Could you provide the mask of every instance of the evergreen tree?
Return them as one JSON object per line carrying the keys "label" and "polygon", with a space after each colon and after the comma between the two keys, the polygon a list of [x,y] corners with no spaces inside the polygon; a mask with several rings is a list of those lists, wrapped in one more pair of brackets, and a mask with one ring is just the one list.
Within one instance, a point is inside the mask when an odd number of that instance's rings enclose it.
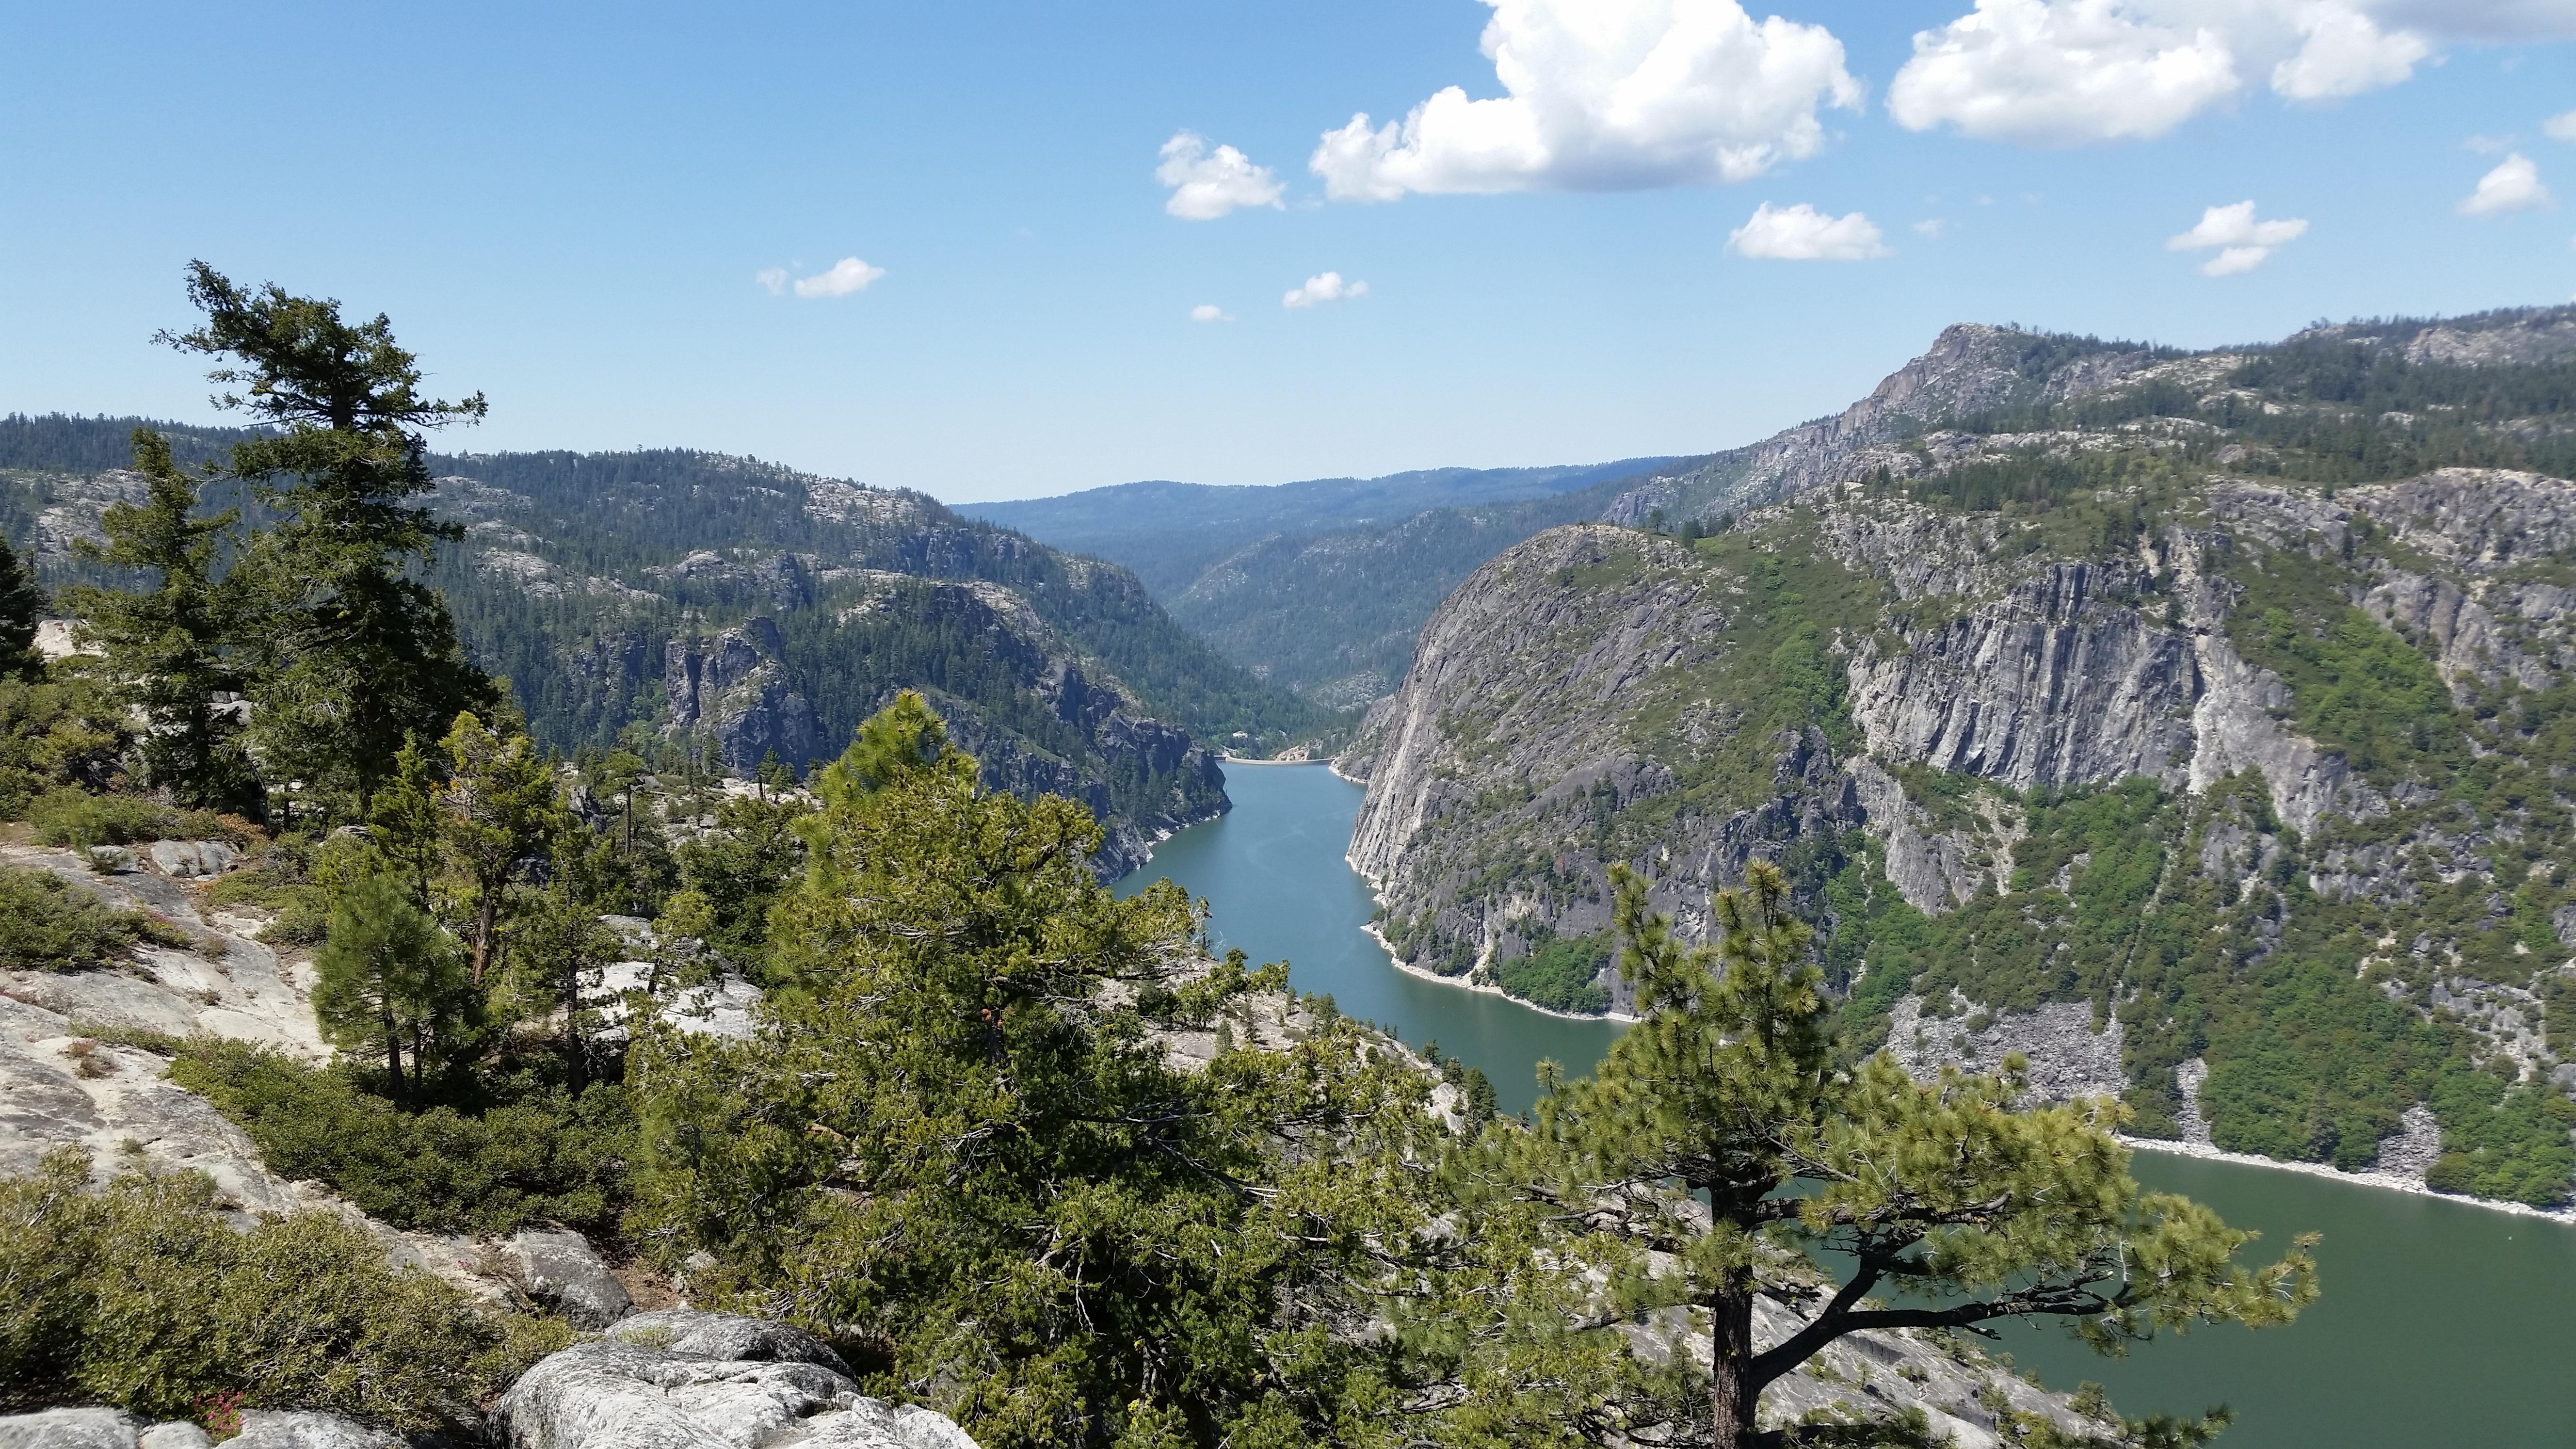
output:
{"label": "evergreen tree", "polygon": [[581,899],[569,882],[558,880],[537,896],[511,928],[512,958],[508,972],[524,1012],[555,1018],[567,1089],[577,1097],[589,1085],[592,1038],[600,1020],[602,968],[620,958],[624,943],[600,921],[591,903]]}
{"label": "evergreen tree", "polygon": [[412,735],[397,754],[391,774],[375,796],[369,819],[369,846],[384,868],[409,886],[415,904],[425,911],[433,907],[432,886],[444,863],[443,829],[445,820],[439,801],[439,782],[430,753]]}
{"label": "evergreen tree", "polygon": [[444,600],[406,571],[460,531],[411,501],[432,488],[422,429],[484,416],[481,394],[454,403],[420,394],[422,375],[414,356],[397,345],[384,315],[357,325],[342,320],[338,302],[291,296],[276,286],[242,287],[198,261],[191,264],[189,292],[206,319],[198,329],[160,339],[184,350],[237,360],[209,374],[225,390],[213,399],[219,407],[245,411],[278,431],[234,445],[228,471],[252,484],[281,522],[257,538],[242,566],[259,589],[258,616],[271,622],[256,686],[255,733],[273,775],[350,790],[363,816],[408,732],[429,734],[461,710],[490,707],[492,682],[464,656]]}
{"label": "evergreen tree", "polygon": [[[331,911],[327,937],[315,957],[314,1011],[327,1041],[350,1051],[383,1053],[389,1095],[417,1100],[425,1094],[427,1058],[455,1047],[480,1013],[481,998],[463,969],[454,941],[409,897],[402,883],[372,874],[349,881]],[[411,1055],[411,1077],[404,1081],[405,1050]]]}
{"label": "evergreen tree", "polygon": [[1424,1081],[1389,1054],[1365,1054],[1355,1023],[1314,1021],[1276,1051],[1234,1051],[1199,1071],[1175,1064],[1157,1031],[1202,1031],[1284,981],[1284,967],[1250,972],[1238,952],[1202,975],[1193,905],[1168,881],[1120,901],[1089,870],[1101,833],[1081,806],[1051,796],[1031,804],[980,789],[974,761],[951,747],[928,753],[939,722],[918,700],[896,707],[818,779],[807,869],[778,909],[779,937],[803,943],[814,963],[796,988],[772,991],[759,1031],[747,1042],[648,1030],[630,1060],[651,1162],[635,1218],[639,1237],[671,1262],[708,1252],[690,1278],[699,1301],[756,1301],[803,1323],[866,1335],[890,1379],[954,1415],[987,1447],[1389,1442],[1376,1339],[1338,1330],[1367,1316],[1343,1285],[1377,1273],[1376,1244],[1408,1245],[1423,1224],[1387,1186],[1404,1145],[1430,1129]]}
{"label": "evergreen tree", "polygon": [[109,668],[146,723],[141,742],[148,782],[187,806],[257,810],[262,798],[256,773],[241,747],[239,715],[215,696],[240,692],[244,682],[236,645],[242,622],[240,585],[218,577],[224,543],[239,517],[237,509],[202,518],[195,516],[199,486],[173,460],[168,440],[149,428],[136,428],[132,438],[135,466],[149,487],[143,504],[115,503],[101,517],[105,546],[82,540],[75,546],[86,559],[144,575],[132,591],[83,586],[67,592],[66,603],[105,650]]}
{"label": "evergreen tree", "polygon": [[[1785,878],[1757,862],[1744,889],[1718,898],[1722,950],[1684,949],[1626,871],[1616,873],[1616,917],[1644,1021],[1620,1039],[1592,1081],[1552,1082],[1524,1157],[1509,1158],[1540,1218],[1578,1229],[1553,1243],[1499,1232],[1525,1273],[1534,1240],[1574,1280],[1552,1283],[1553,1301],[1602,1326],[1658,1310],[1689,1309],[1712,1336],[1711,1443],[1723,1449],[1763,1442],[1754,1417],[1762,1390],[1843,1335],[1865,1329],[1978,1327],[2001,1318],[2062,1318],[2105,1353],[2164,1330],[2226,1320],[2257,1326],[2287,1322],[2316,1292],[2308,1240],[2269,1267],[2249,1268],[2233,1256],[2251,1237],[2185,1197],[2141,1192],[2111,1134],[2120,1109],[2105,1099],[2022,1112],[2020,1067],[1919,1085],[1883,1053],[1851,1072],[1838,1068],[1808,928],[1791,914]],[[1757,1294],[1799,1305],[1807,1326],[1767,1348],[1752,1335]],[[1838,1281],[1819,1272],[1820,1261],[1851,1264]]]}
{"label": "evergreen tree", "polygon": [[35,578],[33,569],[10,548],[5,537],[0,537],[0,678],[21,677],[32,679],[41,677],[43,661],[33,648],[34,635],[46,608],[45,594]]}
{"label": "evergreen tree", "polygon": [[524,733],[496,734],[469,712],[458,715],[443,742],[449,773],[436,792],[447,852],[470,891],[471,923],[468,930],[473,981],[482,982],[488,969],[505,892],[520,862],[542,849],[559,825],[561,813],[554,775]]}

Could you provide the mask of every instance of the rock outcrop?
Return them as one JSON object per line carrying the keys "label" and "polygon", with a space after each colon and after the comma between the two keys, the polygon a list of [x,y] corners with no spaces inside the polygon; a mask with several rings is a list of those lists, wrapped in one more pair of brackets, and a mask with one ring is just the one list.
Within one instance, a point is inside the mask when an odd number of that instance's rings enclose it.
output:
{"label": "rock outcrop", "polygon": [[848,1449],[974,1449],[974,1441],[946,1417],[928,1409],[895,1406],[861,1395],[844,1362],[819,1340],[784,1325],[694,1310],[667,1310],[634,1316],[613,1327],[606,1338],[560,1351],[532,1366],[491,1411],[492,1437],[512,1449],[698,1449],[702,1446],[844,1446]]}

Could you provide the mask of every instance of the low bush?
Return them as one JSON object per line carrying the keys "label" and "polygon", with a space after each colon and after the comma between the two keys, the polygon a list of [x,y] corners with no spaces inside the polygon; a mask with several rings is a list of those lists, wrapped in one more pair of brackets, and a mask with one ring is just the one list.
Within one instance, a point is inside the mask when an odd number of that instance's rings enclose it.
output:
{"label": "low bush", "polygon": [[540,1087],[474,1112],[442,1104],[415,1113],[365,1089],[353,1067],[316,1068],[243,1042],[206,1039],[185,1043],[171,1069],[173,1081],[204,1096],[250,1135],[268,1166],[285,1178],[319,1180],[373,1216],[407,1229],[502,1234],[535,1222],[557,1221],[598,1234],[614,1233],[627,1200],[627,1165],[636,1129],[622,1084],[597,1083],[575,1099],[558,1088]]}
{"label": "low bush", "polygon": [[0,968],[65,972],[100,967],[141,941],[185,947],[191,938],[176,928],[142,912],[116,909],[45,871],[0,865]]}
{"label": "low bush", "polygon": [[297,1408],[334,1412],[400,1430],[471,1429],[481,1401],[543,1352],[570,1340],[559,1321],[505,1321],[482,1312],[466,1295],[421,1271],[390,1267],[382,1245],[364,1229],[320,1211],[272,1218],[239,1232],[218,1208],[215,1187],[203,1174],[121,1174],[102,1192],[88,1191],[89,1159],[75,1148],[49,1153],[37,1175],[0,1185],[0,1408],[19,1409],[64,1402],[100,1402],[156,1418],[197,1417],[236,1408]]}
{"label": "low bush", "polygon": [[138,796],[94,793],[74,787],[63,787],[48,792],[31,804],[26,815],[39,840],[50,845],[86,848],[108,845],[124,845],[166,838],[175,833],[178,813],[167,806]]}

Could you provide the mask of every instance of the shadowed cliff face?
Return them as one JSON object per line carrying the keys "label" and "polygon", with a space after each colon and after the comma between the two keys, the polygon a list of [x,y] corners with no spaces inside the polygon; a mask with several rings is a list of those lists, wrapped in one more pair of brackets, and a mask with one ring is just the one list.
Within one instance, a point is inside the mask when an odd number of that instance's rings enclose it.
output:
{"label": "shadowed cliff face", "polygon": [[[1600,524],[1552,529],[1498,556],[1451,595],[1424,631],[1407,677],[1336,763],[1368,784],[1350,858],[1380,889],[1389,943],[1408,962],[1513,986],[1515,961],[1607,927],[1607,868],[1627,864],[1689,936],[1708,937],[1711,899],[1760,857],[1790,870],[1857,1046],[1890,1040],[1918,1067],[2023,1049],[2050,1090],[2121,1090],[2149,1134],[2202,1133],[2222,1148],[2415,1172],[2446,1188],[2547,1202],[2569,1195],[2576,1078],[2576,819],[2560,782],[2576,765],[2576,486],[2545,468],[2422,464],[2450,457],[2555,459],[2576,418],[2511,411],[2556,397],[2558,320],[2298,343],[2261,355],[2087,357],[2077,387],[2056,374],[2012,416],[1804,458],[1819,483],[1696,544]],[[1929,377],[1881,388],[1878,404],[1941,393],[1993,406],[1995,389]],[[2505,401],[2357,412],[2358,375],[2383,394]],[[2384,359],[2469,353],[2483,372]]]}

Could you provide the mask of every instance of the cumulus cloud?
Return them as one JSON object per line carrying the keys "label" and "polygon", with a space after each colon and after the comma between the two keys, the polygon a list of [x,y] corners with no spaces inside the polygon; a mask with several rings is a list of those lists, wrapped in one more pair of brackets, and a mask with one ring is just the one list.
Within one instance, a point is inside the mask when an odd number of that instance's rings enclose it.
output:
{"label": "cumulus cloud", "polygon": [[793,294],[801,298],[833,298],[851,295],[862,291],[886,275],[885,269],[868,264],[855,255],[842,259],[823,272],[795,280],[792,285]]}
{"label": "cumulus cloud", "polygon": [[1324,303],[1357,298],[1368,293],[1368,284],[1364,281],[1346,282],[1338,271],[1325,271],[1283,294],[1282,306],[1291,309],[1305,309]]}
{"label": "cumulus cloud", "polygon": [[1947,125],[1971,136],[2042,146],[2156,137],[2250,89],[2259,79],[2280,97],[2299,102],[2329,101],[2403,83],[2450,41],[2537,40],[2576,33],[2576,9],[2558,0],[1975,0],[1972,12],[1914,37],[1914,52],[1890,86],[1887,107],[1898,123],[1919,131]]}
{"label": "cumulus cloud", "polygon": [[1164,206],[1169,215],[1190,220],[1214,220],[1246,207],[1283,208],[1284,186],[1268,167],[1256,165],[1241,151],[1230,145],[1221,145],[1209,153],[1205,138],[1184,129],[1161,147],[1155,175],[1158,182],[1174,190]]}
{"label": "cumulus cloud", "polygon": [[2216,250],[2217,254],[2199,267],[2204,275],[2216,277],[2247,273],[2262,264],[2274,250],[2302,236],[2310,224],[2304,219],[2257,220],[2255,202],[2250,199],[2236,204],[2208,207],[2199,222],[2189,230],[2167,239],[2168,251]]}
{"label": "cumulus cloud", "polygon": [[1238,320],[1232,315],[1227,313],[1220,307],[1214,304],[1200,304],[1191,308],[1190,317],[1194,323],[1230,323]]}
{"label": "cumulus cloud", "polygon": [[2576,142],[2576,109],[2547,118],[2543,125],[2543,131],[2550,138],[2564,142]]}
{"label": "cumulus cloud", "polygon": [[1323,136],[1308,165],[1336,200],[1392,201],[1408,193],[1493,193],[1535,190],[1609,191],[1744,181],[1823,147],[1819,107],[1859,108],[1863,90],[1845,68],[1843,46],[1826,28],[1772,17],[1756,23],[1736,0],[1484,0],[1494,10],[1480,41],[1505,95],[1477,100],[1453,85],[1379,126],[1365,112]]}
{"label": "cumulus cloud", "polygon": [[773,296],[785,295],[790,274],[784,267],[769,267],[761,270],[755,274],[755,282]]}
{"label": "cumulus cloud", "polygon": [[1880,231],[1861,211],[1834,218],[1804,203],[1776,209],[1766,202],[1759,205],[1747,223],[1729,233],[1728,248],[1749,258],[1801,261],[1858,261],[1890,255]]}
{"label": "cumulus cloud", "polygon": [[2462,215],[2479,216],[2503,214],[2544,205],[2552,198],[2540,180],[2536,165],[2517,151],[2481,178],[2472,194],[2460,203],[2457,209]]}

